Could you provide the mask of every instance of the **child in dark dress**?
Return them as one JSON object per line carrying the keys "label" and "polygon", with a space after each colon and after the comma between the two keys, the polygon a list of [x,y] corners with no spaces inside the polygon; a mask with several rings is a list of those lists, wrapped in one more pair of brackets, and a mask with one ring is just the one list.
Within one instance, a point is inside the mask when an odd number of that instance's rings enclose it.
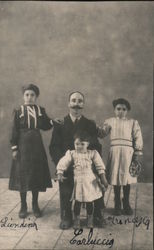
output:
{"label": "child in dark dress", "polygon": [[35,217],[41,217],[41,213],[40,209],[38,205],[38,195],[40,191],[45,192],[47,187],[48,188],[52,187],[52,184],[48,164],[47,158],[42,139],[40,132],[40,129],[45,130],[50,130],[53,126],[53,122],[47,115],[44,108],[36,105],[36,100],[39,95],[39,88],[33,84],[29,84],[23,88],[23,94],[24,104],[14,111],[14,116],[11,139],[10,141],[12,146],[12,166],[10,176],[9,185],[9,189],[12,190],[19,191],[21,200],[21,208],[19,212],[19,217],[24,219],[27,215],[27,206],[26,199],[27,191],[32,191],[32,206]]}

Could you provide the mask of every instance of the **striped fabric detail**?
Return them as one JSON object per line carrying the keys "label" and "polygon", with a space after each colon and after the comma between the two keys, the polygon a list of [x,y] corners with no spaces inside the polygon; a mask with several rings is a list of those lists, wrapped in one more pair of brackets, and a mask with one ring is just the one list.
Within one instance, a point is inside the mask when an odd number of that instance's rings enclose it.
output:
{"label": "striped fabric detail", "polygon": [[130,140],[128,139],[124,139],[119,138],[115,139],[111,139],[111,146],[127,146],[132,147],[133,146],[133,142]]}

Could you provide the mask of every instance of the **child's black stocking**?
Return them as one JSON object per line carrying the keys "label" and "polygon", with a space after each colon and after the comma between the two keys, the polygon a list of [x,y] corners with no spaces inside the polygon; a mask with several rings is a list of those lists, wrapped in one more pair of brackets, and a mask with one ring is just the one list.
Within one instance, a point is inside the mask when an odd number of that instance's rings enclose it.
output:
{"label": "child's black stocking", "polygon": [[120,196],[121,186],[114,186],[114,192],[115,198],[115,202],[117,205],[118,207],[118,203],[119,205],[121,203]]}
{"label": "child's black stocking", "polygon": [[33,210],[35,217],[38,217],[36,218],[41,217],[41,212],[38,205],[38,196],[39,192],[37,191],[32,191],[32,204]]}
{"label": "child's black stocking", "polygon": [[124,213],[127,215],[132,215],[133,213],[133,211],[131,207],[129,202],[130,188],[130,184],[125,185],[127,186],[123,186],[123,192],[124,196],[123,201],[123,205]]}
{"label": "child's black stocking", "polygon": [[86,207],[87,213],[88,215],[92,215],[93,213],[93,203],[91,202],[86,202]]}
{"label": "child's black stocking", "polygon": [[26,201],[27,192],[20,192],[21,205],[26,207],[27,206]]}
{"label": "child's black stocking", "polygon": [[80,215],[81,206],[81,202],[77,201],[75,201],[74,208],[74,213],[76,216]]}
{"label": "child's black stocking", "polygon": [[38,191],[32,191],[32,201],[33,205],[38,205],[38,193],[39,195]]}
{"label": "child's black stocking", "polygon": [[130,184],[125,185],[127,186],[123,186],[123,188],[124,200],[127,202],[129,202],[130,186]]}
{"label": "child's black stocking", "polygon": [[115,209],[114,214],[116,215],[120,215],[121,213],[121,201],[120,196],[121,186],[116,186],[115,184],[114,188],[115,202]]}

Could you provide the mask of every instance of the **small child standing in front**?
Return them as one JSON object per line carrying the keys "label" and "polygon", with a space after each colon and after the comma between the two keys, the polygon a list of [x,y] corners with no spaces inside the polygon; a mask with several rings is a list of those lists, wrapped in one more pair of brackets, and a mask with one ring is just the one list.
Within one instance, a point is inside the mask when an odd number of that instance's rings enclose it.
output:
{"label": "small child standing in front", "polygon": [[98,131],[100,132],[99,136],[102,138],[110,134],[110,150],[108,158],[107,169],[109,185],[110,184],[114,186],[115,206],[114,215],[121,215],[122,212],[121,207],[121,200],[120,196],[121,186],[123,186],[123,198],[122,200],[123,204],[123,208],[124,214],[128,215],[132,215],[133,213],[132,209],[129,202],[130,188],[130,183],[137,183],[137,178],[130,175],[129,170],[132,160],[138,161],[141,154],[142,156],[143,143],[141,131],[140,127],[137,120],[127,118],[127,114],[131,107],[129,102],[122,98],[113,101],[113,105],[114,109],[115,117],[110,118],[105,121],[103,127]]}
{"label": "small child standing in front", "polygon": [[41,213],[40,209],[38,205],[38,197],[39,191],[45,192],[48,187],[52,187],[51,179],[46,155],[40,132],[40,129],[47,130],[52,128],[52,121],[47,115],[44,108],[36,105],[36,100],[39,95],[39,88],[33,84],[29,84],[23,87],[23,94],[24,104],[14,111],[14,116],[11,139],[12,151],[12,155],[13,159],[12,164],[9,183],[9,189],[11,190],[20,191],[21,207],[19,213],[19,217],[24,219],[27,215],[27,206],[26,199],[27,191],[32,191],[32,206],[35,217],[40,217]]}
{"label": "small child standing in front", "polygon": [[[74,142],[75,150],[68,150],[65,155],[65,156],[61,158],[57,166],[57,175],[59,181],[63,181],[64,177],[63,176],[64,171],[68,169],[72,164],[74,172],[74,187],[72,195],[72,200],[75,200],[74,209],[74,229],[80,229],[80,211],[82,202],[86,203],[87,215],[88,220],[87,225],[88,229],[93,227],[93,201],[102,197],[102,191],[100,186],[97,181],[97,178],[93,171],[93,166],[95,167],[100,179],[100,181],[106,188],[108,185],[105,175],[105,167],[102,158],[96,150],[87,150],[90,143],[90,139],[89,135],[85,132],[78,132],[74,137]],[[103,218],[103,202],[100,198],[100,205],[102,216]]]}

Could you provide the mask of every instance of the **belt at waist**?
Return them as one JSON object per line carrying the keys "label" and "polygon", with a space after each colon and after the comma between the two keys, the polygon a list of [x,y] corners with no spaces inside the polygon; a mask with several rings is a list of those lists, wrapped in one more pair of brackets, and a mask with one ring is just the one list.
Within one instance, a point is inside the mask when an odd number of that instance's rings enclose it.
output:
{"label": "belt at waist", "polygon": [[20,132],[30,132],[31,131],[40,132],[40,129],[36,128],[20,128]]}
{"label": "belt at waist", "polygon": [[133,147],[133,142],[130,140],[126,139],[122,139],[118,138],[119,139],[111,139],[111,143],[110,146],[124,146]]}

